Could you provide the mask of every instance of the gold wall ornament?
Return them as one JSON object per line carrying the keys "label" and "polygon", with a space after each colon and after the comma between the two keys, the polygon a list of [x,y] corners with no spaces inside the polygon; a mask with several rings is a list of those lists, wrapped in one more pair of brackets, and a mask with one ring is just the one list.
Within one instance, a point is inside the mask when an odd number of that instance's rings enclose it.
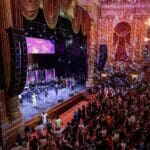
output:
{"label": "gold wall ornament", "polygon": [[[77,0],[69,0],[72,2],[70,3],[68,2],[69,6],[68,4],[68,7],[65,7],[61,5],[61,9],[62,11],[66,12],[66,13],[70,18],[74,18],[75,11],[77,3]],[[62,0],[64,1],[66,0]],[[67,1],[68,1],[68,0],[67,0]]]}
{"label": "gold wall ornament", "polygon": [[88,38],[87,43],[88,47],[87,52],[88,68],[88,78],[86,84],[88,86],[93,86],[94,84],[94,79],[93,81],[94,73],[94,68],[95,58],[96,60],[95,54],[97,53],[98,41],[97,43],[98,36],[97,27],[98,29],[97,24],[91,24],[91,28]]}
{"label": "gold wall ornament", "polygon": [[[120,22],[122,22],[124,21],[130,24],[131,28],[131,41],[130,45],[126,45],[127,48],[128,46],[129,54],[128,52],[130,60],[141,61],[141,51],[143,43],[144,37],[145,28],[144,21],[145,20],[144,18],[150,14],[150,6],[146,4],[143,3],[139,5],[140,4],[131,4],[125,3],[125,5],[116,5],[112,3],[106,4],[108,3],[102,3],[101,6],[101,16],[99,20],[100,24],[98,31],[99,31],[99,35],[98,40],[99,38],[99,43],[107,43],[108,47],[108,61],[111,61],[115,53],[115,46],[113,46],[113,37],[112,35],[114,31],[114,27]],[[112,17],[112,18],[110,17],[111,15]]]}
{"label": "gold wall ornament", "polygon": [[21,116],[20,105],[19,99],[18,96],[14,96],[16,97],[8,98],[6,104],[7,102],[7,113],[10,119],[13,120],[20,116]]}

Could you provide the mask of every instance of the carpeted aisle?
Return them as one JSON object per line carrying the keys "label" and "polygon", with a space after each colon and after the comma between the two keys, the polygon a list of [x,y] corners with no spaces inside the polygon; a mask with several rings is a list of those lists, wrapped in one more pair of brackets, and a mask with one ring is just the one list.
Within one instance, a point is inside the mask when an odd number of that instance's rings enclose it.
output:
{"label": "carpeted aisle", "polygon": [[73,117],[74,113],[77,109],[82,107],[82,105],[86,105],[85,106],[89,103],[88,102],[84,100],[75,105],[70,109],[68,110],[64,113],[60,115],[60,118],[65,126],[66,126],[67,122],[71,121]]}

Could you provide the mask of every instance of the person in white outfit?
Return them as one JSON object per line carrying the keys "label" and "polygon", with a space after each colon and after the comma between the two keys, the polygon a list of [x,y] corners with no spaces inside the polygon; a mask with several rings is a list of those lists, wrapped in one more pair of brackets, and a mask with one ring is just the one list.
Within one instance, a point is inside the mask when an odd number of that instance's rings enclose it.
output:
{"label": "person in white outfit", "polygon": [[47,118],[48,114],[44,112],[41,114],[42,119],[42,123],[45,127],[47,123]]}
{"label": "person in white outfit", "polygon": [[32,99],[32,107],[36,107],[37,105],[37,101],[36,96],[33,92]]}

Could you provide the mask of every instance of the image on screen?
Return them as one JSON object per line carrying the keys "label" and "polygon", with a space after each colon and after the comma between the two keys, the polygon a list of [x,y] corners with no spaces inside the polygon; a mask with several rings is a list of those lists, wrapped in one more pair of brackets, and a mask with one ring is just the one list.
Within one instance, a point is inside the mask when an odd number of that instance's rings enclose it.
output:
{"label": "image on screen", "polygon": [[48,40],[37,38],[26,37],[27,47],[28,54],[55,54],[55,44],[54,40]]}

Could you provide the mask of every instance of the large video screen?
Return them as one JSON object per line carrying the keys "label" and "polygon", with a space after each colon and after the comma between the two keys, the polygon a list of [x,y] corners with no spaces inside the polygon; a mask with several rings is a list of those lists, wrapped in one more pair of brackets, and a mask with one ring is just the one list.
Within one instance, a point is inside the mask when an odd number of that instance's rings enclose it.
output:
{"label": "large video screen", "polygon": [[27,47],[28,54],[55,54],[55,44],[54,40],[47,40],[38,38],[26,37]]}

